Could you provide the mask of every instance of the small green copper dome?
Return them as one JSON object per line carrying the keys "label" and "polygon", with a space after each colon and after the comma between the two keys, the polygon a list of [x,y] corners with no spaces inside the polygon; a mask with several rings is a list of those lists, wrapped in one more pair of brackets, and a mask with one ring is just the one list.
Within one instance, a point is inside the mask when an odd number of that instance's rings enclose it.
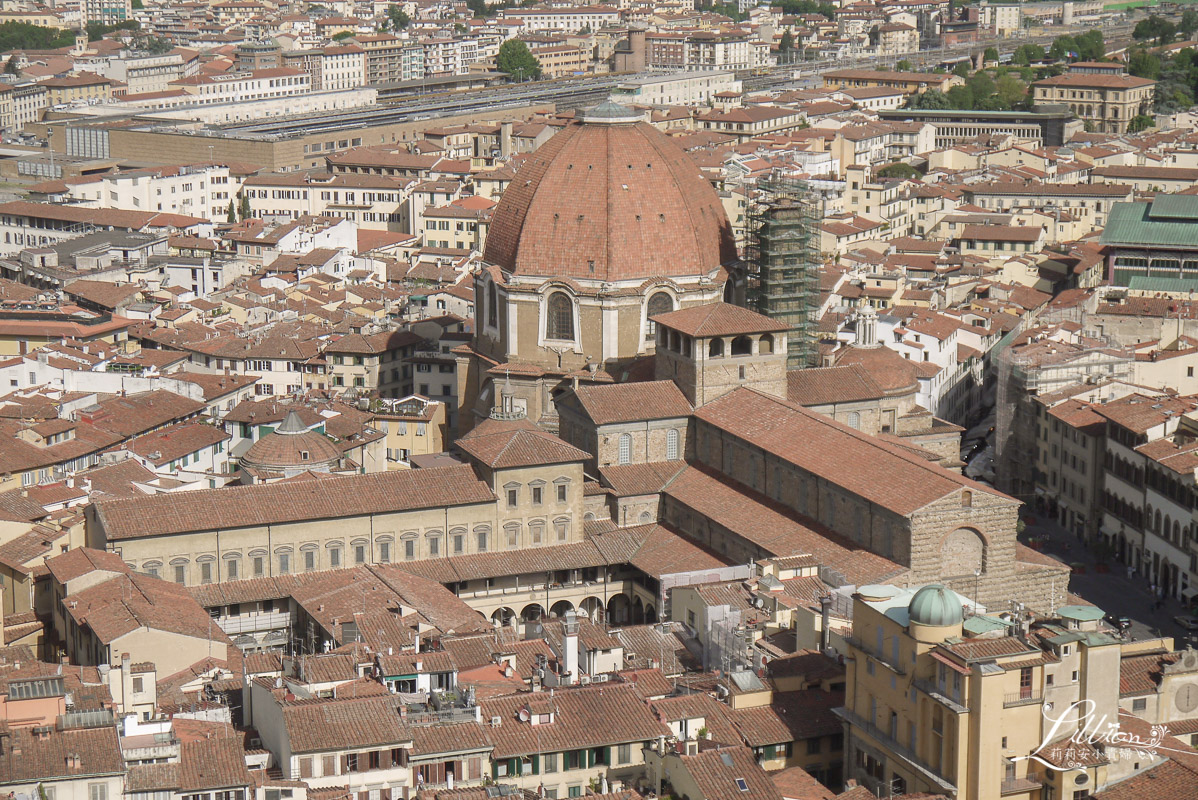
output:
{"label": "small green copper dome", "polygon": [[930,584],[919,589],[912,598],[908,607],[909,621],[913,623],[937,627],[955,625],[963,622],[963,601],[955,592],[940,584]]}

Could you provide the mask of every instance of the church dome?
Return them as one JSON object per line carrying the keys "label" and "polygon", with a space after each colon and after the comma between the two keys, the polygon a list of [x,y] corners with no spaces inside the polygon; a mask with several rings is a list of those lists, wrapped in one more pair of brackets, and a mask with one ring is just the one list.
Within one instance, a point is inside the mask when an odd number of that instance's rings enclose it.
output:
{"label": "church dome", "polygon": [[297,413],[291,410],[277,429],[258,440],[243,455],[240,462],[243,466],[277,472],[300,471],[308,470],[327,471],[338,463],[342,454],[338,447],[329,439],[321,433],[307,429]]}
{"label": "church dome", "polygon": [[919,589],[913,596],[908,606],[909,622],[932,627],[941,627],[959,624],[963,621],[963,600],[959,595],[941,584],[930,584]]}
{"label": "church dome", "polygon": [[737,257],[733,234],[720,199],[692,159],[657,129],[641,121],[641,115],[610,101],[586,111],[538,149],[519,170],[494,211],[483,259],[517,275],[603,281],[641,280],[645,278],[707,275]]}

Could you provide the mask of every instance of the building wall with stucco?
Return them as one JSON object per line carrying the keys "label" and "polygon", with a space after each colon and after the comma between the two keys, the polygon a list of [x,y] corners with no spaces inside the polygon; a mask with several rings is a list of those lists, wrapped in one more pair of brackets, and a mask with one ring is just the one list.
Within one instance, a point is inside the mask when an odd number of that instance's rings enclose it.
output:
{"label": "building wall with stucco", "polygon": [[[134,569],[188,585],[350,567],[359,564],[393,563],[579,542],[583,537],[583,475],[580,463],[503,470],[485,474],[484,480],[495,481],[497,499],[493,502],[271,524],[229,529],[155,535],[109,541],[94,507],[88,511],[89,542],[117,553]],[[506,493],[509,487],[517,489],[517,506],[508,508]],[[532,531],[536,522],[544,526],[540,543],[533,543]],[[536,504],[531,497],[534,485],[543,487],[542,503]],[[557,501],[558,485],[566,486],[566,501]],[[509,544],[512,531],[516,533],[515,544]]]}

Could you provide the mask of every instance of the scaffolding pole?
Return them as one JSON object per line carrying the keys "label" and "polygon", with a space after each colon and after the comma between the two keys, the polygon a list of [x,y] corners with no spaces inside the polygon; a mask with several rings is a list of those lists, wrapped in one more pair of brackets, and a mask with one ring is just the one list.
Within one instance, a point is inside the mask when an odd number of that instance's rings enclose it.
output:
{"label": "scaffolding pole", "polygon": [[749,307],[786,325],[788,329],[788,368],[797,369],[818,366],[819,266],[818,224],[822,216],[822,199],[803,181],[778,175],[758,181],[755,193],[750,203],[745,256],[750,269],[747,298]]}

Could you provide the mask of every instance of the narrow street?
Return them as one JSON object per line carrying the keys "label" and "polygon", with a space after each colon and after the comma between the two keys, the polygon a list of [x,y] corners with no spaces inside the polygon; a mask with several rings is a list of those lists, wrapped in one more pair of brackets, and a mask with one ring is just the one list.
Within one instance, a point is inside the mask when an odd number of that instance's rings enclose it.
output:
{"label": "narrow street", "polygon": [[1109,572],[1096,571],[1097,561],[1083,543],[1052,520],[1037,515],[1018,538],[1025,545],[1033,538],[1043,542],[1042,551],[1067,563],[1084,565],[1084,570],[1073,574],[1070,581],[1071,591],[1088,602],[1100,607],[1107,613],[1130,618],[1132,622],[1131,635],[1134,640],[1160,635],[1175,636],[1175,648],[1185,647],[1186,633],[1173,617],[1189,612],[1177,599],[1166,599],[1162,609],[1153,610],[1154,596],[1149,582],[1139,573],[1129,577],[1126,565],[1113,560],[1108,563]]}

